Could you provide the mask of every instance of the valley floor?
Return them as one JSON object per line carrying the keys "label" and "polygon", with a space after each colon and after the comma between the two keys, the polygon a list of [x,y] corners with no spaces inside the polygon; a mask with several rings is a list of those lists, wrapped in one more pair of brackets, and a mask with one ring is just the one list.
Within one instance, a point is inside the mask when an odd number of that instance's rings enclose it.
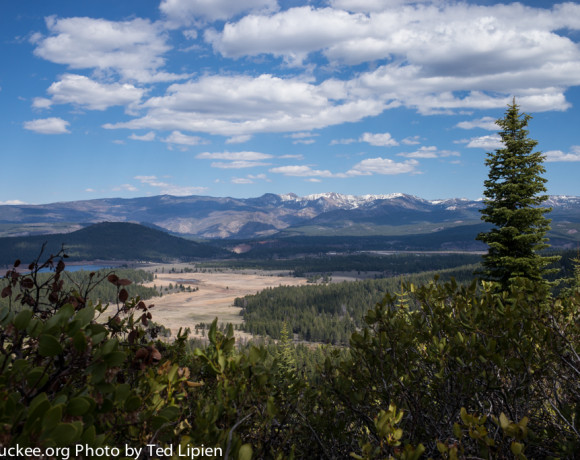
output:
{"label": "valley floor", "polygon": [[[151,287],[155,284],[158,288],[182,284],[186,287],[200,288],[196,291],[171,293],[149,300],[156,306],[152,309],[153,321],[171,330],[173,338],[180,328],[191,328],[191,337],[201,337],[203,333],[195,331],[195,325],[201,323],[210,323],[217,317],[219,323],[242,324],[243,318],[240,314],[240,308],[233,306],[234,299],[258,292],[269,287],[276,287],[280,285],[301,285],[306,284],[306,279],[287,276],[267,275],[259,272],[247,271],[248,272],[190,273],[156,273],[157,277],[154,281],[144,285]],[[234,331],[237,339],[251,338],[251,334],[240,331]],[[169,271],[167,265],[164,271]]]}

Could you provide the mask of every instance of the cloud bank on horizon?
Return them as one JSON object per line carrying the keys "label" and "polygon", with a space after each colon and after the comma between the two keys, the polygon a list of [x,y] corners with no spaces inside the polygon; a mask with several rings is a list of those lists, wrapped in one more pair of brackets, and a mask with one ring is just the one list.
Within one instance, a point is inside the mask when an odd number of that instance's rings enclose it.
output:
{"label": "cloud bank on horizon", "polygon": [[[61,163],[56,175],[77,175],[89,163],[98,180],[90,175],[52,193],[58,199],[113,194],[131,196],[162,192],[174,194],[254,195],[268,191],[310,193],[330,190],[351,193],[384,193],[404,191],[427,197],[480,196],[485,152],[500,147],[495,121],[514,96],[522,109],[536,117],[530,132],[545,153],[552,193],[580,194],[570,170],[580,162],[580,141],[576,134],[580,77],[580,4],[574,3],[531,2],[498,4],[486,1],[331,0],[327,1],[225,0],[164,0],[149,8],[132,2],[113,15],[110,1],[100,2],[100,11],[49,3],[35,14],[13,5],[14,24],[5,32],[23,64],[10,70],[18,84],[0,80],[2,97],[20,108],[7,120],[17,132],[9,146],[21,156],[45,155]],[[8,181],[2,193],[6,200],[43,201],[48,197],[37,190],[14,192],[15,184]],[[116,161],[124,170],[107,175],[104,165]],[[35,177],[42,178],[42,163],[35,166]]]}

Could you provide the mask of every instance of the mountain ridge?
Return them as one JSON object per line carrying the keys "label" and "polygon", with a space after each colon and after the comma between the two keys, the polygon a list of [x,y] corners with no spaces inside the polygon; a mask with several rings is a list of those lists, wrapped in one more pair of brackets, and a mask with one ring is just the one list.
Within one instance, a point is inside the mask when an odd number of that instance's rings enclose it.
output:
{"label": "mountain ridge", "polygon": [[[177,235],[203,239],[262,238],[289,231],[294,234],[324,233],[327,228],[336,234],[352,232],[358,226],[364,223],[366,234],[384,234],[413,231],[413,226],[430,232],[442,227],[480,223],[480,211],[484,202],[462,198],[430,200],[403,193],[356,195],[328,192],[301,196],[291,193],[281,195],[269,193],[253,198],[216,197],[199,195],[183,196],[161,195],[150,197],[124,198],[109,198],[52,203],[41,205],[0,205],[0,236],[20,236],[71,231],[100,222],[126,222],[144,224]],[[580,227],[580,196],[555,195],[546,200],[546,205],[552,207],[551,219],[560,227],[560,233],[575,239]]]}

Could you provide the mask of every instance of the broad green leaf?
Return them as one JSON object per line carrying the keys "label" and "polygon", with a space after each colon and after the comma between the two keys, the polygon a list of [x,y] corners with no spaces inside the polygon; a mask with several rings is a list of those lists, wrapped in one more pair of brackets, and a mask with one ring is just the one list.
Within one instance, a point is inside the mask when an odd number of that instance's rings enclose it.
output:
{"label": "broad green leaf", "polygon": [[25,329],[28,325],[32,317],[33,311],[27,308],[19,312],[16,316],[13,323],[16,328],[20,330],[21,330]]}
{"label": "broad green leaf", "polygon": [[238,453],[238,460],[251,460],[253,455],[253,450],[251,444],[246,443],[241,446]]}
{"label": "broad green leaf", "polygon": [[77,398],[72,398],[69,402],[66,407],[66,413],[70,415],[77,416],[83,415],[90,409],[91,405],[85,398],[81,397],[75,397]]}
{"label": "broad green leaf", "polygon": [[43,334],[39,339],[39,343],[38,350],[40,355],[48,357],[59,355],[63,350],[61,345],[57,338],[52,335],[47,334]]}

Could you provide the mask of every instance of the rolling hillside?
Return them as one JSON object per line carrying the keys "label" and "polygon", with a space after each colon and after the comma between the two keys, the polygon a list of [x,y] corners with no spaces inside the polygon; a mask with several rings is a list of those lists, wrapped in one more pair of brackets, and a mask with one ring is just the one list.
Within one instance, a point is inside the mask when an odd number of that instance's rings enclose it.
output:
{"label": "rolling hillside", "polygon": [[0,264],[12,264],[17,258],[27,262],[33,260],[39,255],[42,245],[46,243],[45,254],[57,253],[63,246],[72,261],[103,259],[108,260],[127,260],[136,261],[167,262],[176,260],[185,261],[223,256],[226,252],[217,248],[170,235],[164,232],[140,225],[128,223],[99,223],[71,233],[20,237],[8,237],[0,238]]}

